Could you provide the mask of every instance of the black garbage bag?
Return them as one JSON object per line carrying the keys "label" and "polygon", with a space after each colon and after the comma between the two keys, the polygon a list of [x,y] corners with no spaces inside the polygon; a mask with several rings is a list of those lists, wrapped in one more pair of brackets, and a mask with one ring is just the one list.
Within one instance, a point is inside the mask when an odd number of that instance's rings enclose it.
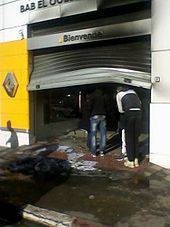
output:
{"label": "black garbage bag", "polygon": [[34,169],[36,172],[40,172],[47,173],[47,172],[53,174],[53,173],[57,173],[59,174],[65,172],[69,172],[71,171],[71,167],[70,163],[66,160],[62,160],[58,159],[59,160],[49,158],[39,157],[36,164],[35,163]]}
{"label": "black garbage bag", "polygon": [[27,158],[20,160],[18,160],[12,163],[10,163],[7,165],[7,169],[11,171],[20,172],[26,174],[45,173],[52,174],[56,174],[67,173],[71,172],[71,167],[70,163],[66,160],[65,160],[46,158],[42,156],[39,156],[35,158]]}
{"label": "black garbage bag", "polygon": [[7,164],[6,168],[11,171],[15,172],[19,172],[27,174],[33,174],[34,172],[34,167],[36,163],[36,158],[26,158],[24,159],[18,160],[11,163]]}

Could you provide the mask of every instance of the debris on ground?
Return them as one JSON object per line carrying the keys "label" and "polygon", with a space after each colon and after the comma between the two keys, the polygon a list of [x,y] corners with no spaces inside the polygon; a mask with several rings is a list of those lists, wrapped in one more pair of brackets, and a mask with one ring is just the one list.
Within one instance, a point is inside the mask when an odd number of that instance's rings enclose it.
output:
{"label": "debris on ground", "polygon": [[71,172],[71,167],[70,163],[66,160],[59,160],[51,159],[40,156],[39,157],[33,158],[27,158],[10,163],[7,165],[7,169],[11,171],[20,172],[26,174],[45,173],[52,174],[56,174],[67,173]]}

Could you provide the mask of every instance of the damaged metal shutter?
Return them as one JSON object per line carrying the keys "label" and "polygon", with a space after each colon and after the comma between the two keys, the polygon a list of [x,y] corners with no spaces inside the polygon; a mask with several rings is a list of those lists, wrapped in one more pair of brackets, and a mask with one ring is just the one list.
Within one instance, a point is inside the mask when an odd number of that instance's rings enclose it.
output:
{"label": "damaged metal shutter", "polygon": [[142,42],[141,41],[137,42],[133,42],[121,44],[92,47],[77,49],[61,51],[48,54],[34,56],[34,68],[28,88],[29,91],[47,89],[63,87],[96,83],[123,83],[146,88],[150,88],[151,82],[150,69],[151,71],[151,61],[150,42],[146,41]]}

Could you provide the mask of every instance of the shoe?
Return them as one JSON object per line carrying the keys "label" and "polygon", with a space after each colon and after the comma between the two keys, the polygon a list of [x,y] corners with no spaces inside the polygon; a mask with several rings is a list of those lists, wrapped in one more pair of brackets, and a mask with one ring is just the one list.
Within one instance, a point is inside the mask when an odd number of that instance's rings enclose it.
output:
{"label": "shoe", "polygon": [[100,153],[101,158],[102,157],[104,156],[104,152],[102,150]]}
{"label": "shoe", "polygon": [[131,168],[134,168],[135,166],[133,161],[126,160],[124,163],[124,166]]}
{"label": "shoe", "polygon": [[134,163],[135,167],[139,167],[139,163],[138,158],[135,158]]}
{"label": "shoe", "polygon": [[127,160],[127,155],[122,153],[123,154],[121,154],[117,157],[116,158],[117,161],[120,161]]}
{"label": "shoe", "polygon": [[123,161],[124,160],[124,156],[125,155],[121,154],[117,157],[116,156],[116,160],[119,161]]}
{"label": "shoe", "polygon": [[91,157],[96,158],[96,155],[94,154],[91,155],[93,156]]}
{"label": "shoe", "polygon": [[124,161],[127,161],[128,159],[128,157],[126,156],[124,156]]}
{"label": "shoe", "polygon": [[124,155],[124,160],[128,160],[127,153],[122,154]]}

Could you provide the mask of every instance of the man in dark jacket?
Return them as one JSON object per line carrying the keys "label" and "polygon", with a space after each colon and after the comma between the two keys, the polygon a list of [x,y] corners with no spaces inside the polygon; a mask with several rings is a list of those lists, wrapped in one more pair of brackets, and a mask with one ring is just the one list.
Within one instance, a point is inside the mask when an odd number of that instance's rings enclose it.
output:
{"label": "man in dark jacket", "polygon": [[96,89],[92,95],[90,101],[90,127],[89,144],[89,148],[91,153],[93,157],[96,157],[97,149],[96,141],[97,139],[97,132],[99,128],[100,135],[99,148],[100,152],[100,156],[104,156],[104,154],[106,143],[106,105],[105,98],[101,90],[97,89]]}
{"label": "man in dark jacket", "polygon": [[127,154],[128,159],[124,161],[126,162],[123,164],[127,167],[132,168],[137,167],[139,166],[138,159],[139,148],[138,147],[138,138],[140,133],[141,115],[141,102],[138,96],[134,90],[126,87],[118,87],[117,89],[117,93],[116,98],[118,109],[121,114],[123,114],[123,120],[125,132],[125,138]]}

